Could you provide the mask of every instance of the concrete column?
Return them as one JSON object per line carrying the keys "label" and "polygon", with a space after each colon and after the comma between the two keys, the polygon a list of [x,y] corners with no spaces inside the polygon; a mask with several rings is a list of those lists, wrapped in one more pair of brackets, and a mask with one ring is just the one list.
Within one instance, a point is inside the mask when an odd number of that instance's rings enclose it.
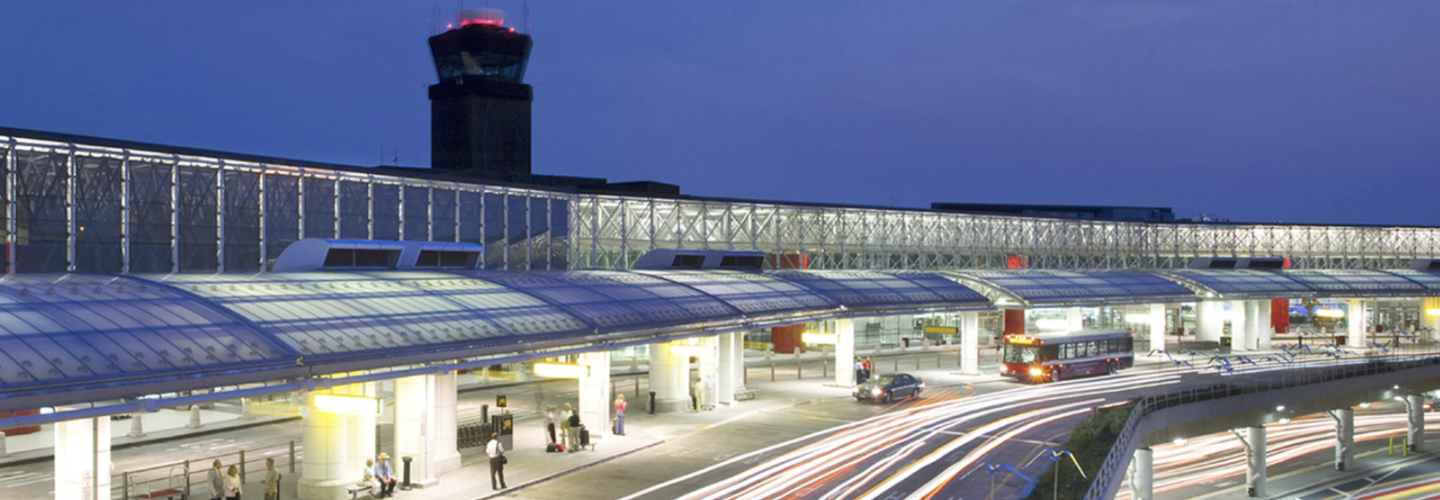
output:
{"label": "concrete column", "polygon": [[649,382],[652,391],[656,392],[656,412],[676,412],[688,407],[690,403],[688,381],[689,372],[688,357],[675,355],[670,351],[671,343],[657,343],[649,345]]}
{"label": "concrete column", "polygon": [[1149,448],[1140,448],[1135,450],[1132,461],[1130,482],[1131,486],[1131,497],[1135,500],[1153,500],[1153,451]]}
{"label": "concrete column", "polygon": [[110,449],[111,427],[108,417],[101,417],[58,422],[54,426],[54,479],[55,483],[54,500],[91,500],[110,497],[111,454]]}
{"label": "concrete column", "polygon": [[[129,437],[136,438],[143,437],[146,435],[143,429],[143,416],[146,412],[136,412],[131,415],[131,428],[127,435]],[[3,446],[0,446],[0,455],[3,455]]]}
{"label": "concrete column", "polygon": [[1364,347],[1368,345],[1369,341],[1369,335],[1365,328],[1367,315],[1364,299],[1349,299],[1346,301],[1348,311],[1346,312],[1347,328],[1347,338],[1346,345],[1352,347]]}
{"label": "concrete column", "polygon": [[[366,459],[374,459],[376,454],[376,425],[377,415],[342,415],[345,420],[347,446],[345,471],[358,474],[362,469]],[[378,390],[375,383],[360,383],[339,386],[332,388],[331,393],[370,397],[378,397]]]}
{"label": "concrete column", "polygon": [[1253,302],[1256,316],[1255,321],[1247,322],[1254,333],[1250,338],[1258,350],[1269,350],[1273,347],[1271,339],[1274,332],[1271,313],[1272,300],[1258,300]]}
{"label": "concrete column", "polygon": [[1266,498],[1265,488],[1266,476],[1266,428],[1262,426],[1247,427],[1246,443],[1247,463],[1246,481],[1248,496]]}
{"label": "concrete column", "polygon": [[1222,303],[1218,301],[1203,301],[1196,304],[1196,336],[1197,340],[1218,342],[1222,334],[1223,326],[1223,316]]}
{"label": "concrete column", "polygon": [[[458,373],[451,371],[435,376],[435,407],[434,418],[435,426],[433,434],[434,456],[433,464],[436,476],[461,468],[461,456],[458,451],[458,402]],[[374,435],[373,429],[369,434]]]}
{"label": "concrete column", "polygon": [[1253,341],[1249,336],[1247,312],[1246,305],[1248,301],[1229,301],[1227,305],[1229,309],[1228,313],[1231,323],[1232,351],[1246,351],[1253,349]]}
{"label": "concrete column", "polygon": [[1264,428],[1262,424],[1255,427],[1247,427],[1245,435],[1236,434],[1246,446],[1246,486],[1247,496],[1264,498],[1264,464],[1266,457],[1266,439],[1264,439]]}
{"label": "concrete column", "polygon": [[611,395],[610,378],[611,372],[610,351],[603,351],[584,352],[579,355],[579,363],[587,367],[587,375],[579,379],[578,411],[583,425],[589,430],[592,436],[607,435],[611,432],[610,420],[613,409]]}
{"label": "concrete column", "polygon": [[979,362],[979,346],[978,339],[980,335],[979,328],[979,311],[965,311],[960,314],[961,323],[960,370],[962,375],[980,375]]}
{"label": "concrete column", "polygon": [[836,326],[835,385],[843,387],[850,387],[856,384],[855,363],[856,365],[854,327],[852,318],[842,318],[835,320]]}
{"label": "concrete column", "polygon": [[1353,468],[1354,454],[1353,450],[1354,434],[1353,410],[1348,408],[1334,410],[1328,413],[1336,422],[1335,466],[1336,470],[1343,471]]}
{"label": "concrete column", "polygon": [[1424,411],[1425,399],[1423,394],[1406,395],[1406,405],[1408,416],[1407,437],[1411,451],[1417,452],[1421,452],[1425,451],[1425,445],[1424,441],[1425,433],[1425,415]]}
{"label": "concrete column", "polygon": [[1081,308],[1077,307],[1065,308],[1067,331],[1075,331],[1084,329],[1083,322],[1083,316]]}
{"label": "concrete column", "polygon": [[736,367],[734,361],[736,355],[734,344],[740,341],[737,333],[724,333],[718,335],[717,345],[718,365],[718,379],[716,384],[717,392],[717,404],[728,405],[733,402],[736,385]]}
{"label": "concrete column", "polygon": [[1149,313],[1150,317],[1149,322],[1149,333],[1150,349],[1155,350],[1165,350],[1166,326],[1166,306],[1163,304],[1151,304]]}
{"label": "concrete column", "polygon": [[0,432],[0,457],[3,457],[9,454],[6,447],[6,435],[4,432]]}
{"label": "concrete column", "polygon": [[338,500],[349,498],[344,487],[359,481],[361,477],[361,470],[347,471],[350,445],[348,429],[348,415],[315,411],[310,404],[310,393],[303,395],[305,405],[301,407],[304,424],[302,439],[304,452],[302,475],[298,482],[298,499],[303,500]]}
{"label": "concrete column", "polygon": [[411,468],[411,483],[423,488],[439,484],[434,464],[435,452],[433,437],[435,428],[436,400],[436,374],[403,377],[395,379],[395,400],[394,451],[391,455],[397,475],[402,474],[404,457],[412,457]]}

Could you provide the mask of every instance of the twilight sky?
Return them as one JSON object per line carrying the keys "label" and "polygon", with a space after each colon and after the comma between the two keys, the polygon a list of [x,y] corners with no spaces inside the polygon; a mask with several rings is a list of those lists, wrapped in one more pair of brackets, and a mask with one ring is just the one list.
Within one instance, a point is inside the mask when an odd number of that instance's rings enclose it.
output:
{"label": "twilight sky", "polygon": [[[931,201],[1171,206],[1182,216],[1205,214],[1241,221],[1440,225],[1440,2],[1425,0],[1374,2],[1296,1],[788,1],[674,2],[536,0],[529,2],[528,30],[536,40],[526,81],[534,85],[534,160],[535,172],[677,183],[690,195],[926,208]],[[429,165],[429,107],[425,88],[437,80],[425,41],[462,5],[460,1],[88,1],[0,2],[0,125],[345,164]],[[508,24],[527,31],[522,0],[466,0],[464,7],[499,7],[509,12]]]}

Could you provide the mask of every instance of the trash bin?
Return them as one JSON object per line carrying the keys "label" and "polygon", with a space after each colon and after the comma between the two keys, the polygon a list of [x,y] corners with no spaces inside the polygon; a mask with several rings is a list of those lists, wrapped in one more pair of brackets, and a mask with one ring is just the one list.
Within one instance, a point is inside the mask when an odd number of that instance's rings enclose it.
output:
{"label": "trash bin", "polygon": [[910,343],[910,339],[908,338],[904,338],[900,340],[902,340],[903,346],[908,348]]}
{"label": "trash bin", "polygon": [[1231,352],[1232,348],[1232,336],[1221,336],[1218,344],[1217,352],[1221,354],[1227,354]]}

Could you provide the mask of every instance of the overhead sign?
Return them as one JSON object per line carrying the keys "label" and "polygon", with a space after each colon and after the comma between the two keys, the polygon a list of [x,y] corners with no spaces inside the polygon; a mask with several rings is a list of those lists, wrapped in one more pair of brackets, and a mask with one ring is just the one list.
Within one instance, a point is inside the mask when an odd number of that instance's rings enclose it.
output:
{"label": "overhead sign", "polygon": [[326,394],[314,394],[312,398],[311,407],[320,412],[353,415],[381,415],[381,400],[376,398],[348,395]]}
{"label": "overhead sign", "polygon": [[924,333],[935,334],[958,334],[958,327],[948,326],[936,326],[928,325],[924,327]]}
{"label": "overhead sign", "polygon": [[534,366],[534,373],[538,376],[552,378],[560,378],[579,379],[589,376],[589,369],[586,365],[563,363],[537,362]]}
{"label": "overhead sign", "polygon": [[802,335],[802,342],[807,344],[828,345],[836,345],[838,341],[838,335],[833,333],[817,332],[804,332]]}

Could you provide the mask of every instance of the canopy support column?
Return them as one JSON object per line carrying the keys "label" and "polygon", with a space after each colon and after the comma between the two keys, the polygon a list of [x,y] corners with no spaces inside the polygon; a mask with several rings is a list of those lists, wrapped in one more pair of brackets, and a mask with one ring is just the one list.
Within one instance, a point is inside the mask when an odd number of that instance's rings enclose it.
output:
{"label": "canopy support column", "polygon": [[395,439],[394,463],[397,474],[401,474],[404,457],[411,457],[411,484],[422,488],[438,485],[438,480],[434,464],[437,443],[432,440],[436,426],[436,415],[438,411],[436,393],[436,374],[403,377],[395,379]]}
{"label": "canopy support column", "polygon": [[849,318],[835,319],[836,325],[835,377],[834,382],[839,387],[850,387],[856,385],[855,354],[855,341],[853,319]]}
{"label": "canopy support column", "polygon": [[1347,336],[1346,345],[1350,347],[1363,348],[1369,344],[1368,333],[1366,330],[1366,319],[1367,315],[1365,303],[1364,299],[1348,299],[1346,302],[1348,310],[1346,314],[1347,328]]}
{"label": "canopy support column", "polygon": [[110,497],[111,428],[108,416],[57,422],[54,426],[55,500],[87,500]]}
{"label": "canopy support column", "polygon": [[1354,431],[1353,410],[1347,407],[1326,412],[1326,415],[1335,420],[1336,425],[1335,438],[1335,468],[1339,471],[1347,470],[1353,467],[1354,455],[1353,449],[1354,437]]}
{"label": "canopy support column", "polygon": [[655,343],[649,345],[649,381],[651,389],[655,394],[655,412],[665,413],[681,411],[689,406],[688,367],[688,356],[676,355],[671,350],[672,343]]}
{"label": "canopy support column", "polygon": [[960,366],[962,375],[980,375],[979,362],[979,311],[966,311],[960,314],[961,326]]}
{"label": "canopy support column", "polygon": [[[1149,448],[1139,448],[1134,451],[1130,471],[1131,497],[1135,500],[1153,500],[1153,450]],[[1053,466],[1059,466],[1058,462]]]}
{"label": "canopy support column", "polygon": [[[345,487],[361,479],[360,470],[347,471],[350,444],[348,427],[349,415],[319,411],[315,409],[312,401],[313,395],[326,392],[305,392],[303,399],[305,403],[301,410],[304,422],[302,442],[304,451],[302,475],[298,482],[298,499],[303,500],[338,500],[346,497]],[[210,464],[201,464],[205,468]]]}
{"label": "canopy support column", "polygon": [[611,360],[609,350],[582,352],[579,356],[579,363],[587,368],[586,375],[579,379],[578,411],[583,425],[594,435],[610,434],[611,390],[610,382],[611,376]]}

